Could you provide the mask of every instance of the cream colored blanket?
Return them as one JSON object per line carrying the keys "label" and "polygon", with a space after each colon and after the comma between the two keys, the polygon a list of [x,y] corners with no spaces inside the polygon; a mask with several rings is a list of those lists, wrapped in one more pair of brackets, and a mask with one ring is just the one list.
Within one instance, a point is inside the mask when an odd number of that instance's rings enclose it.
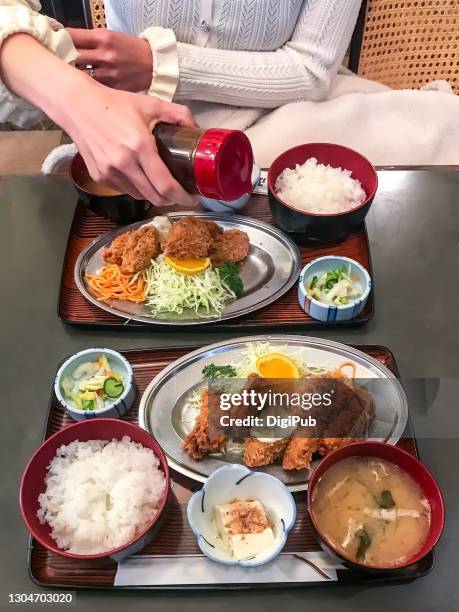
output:
{"label": "cream colored blanket", "polygon": [[326,102],[300,102],[288,104],[264,115],[257,110],[219,108],[215,106],[196,108],[198,121],[207,126],[216,125],[244,129],[252,142],[256,161],[262,167],[268,167],[275,157],[286,149],[305,142],[332,142],[348,146],[362,152],[374,165],[440,165],[459,164],[459,96],[454,95],[448,83],[444,81],[432,82],[422,90],[393,90],[383,85],[363,79],[346,71],[335,78]]}
{"label": "cream colored blanket", "polygon": [[[202,127],[225,127],[245,130],[252,143],[256,161],[260,167],[268,167],[275,157],[288,148],[307,142],[332,142],[348,146],[361,152],[375,165],[459,165],[459,96],[454,95],[448,83],[444,81],[434,81],[422,90],[393,90],[381,84],[363,79],[343,69],[333,82],[327,100],[322,102],[300,102],[288,104],[273,111],[264,113],[258,109],[237,108],[209,103],[191,103],[190,107]],[[67,166],[75,151],[74,145],[60,148],[52,152],[44,162],[42,170],[46,173],[61,171]]]}

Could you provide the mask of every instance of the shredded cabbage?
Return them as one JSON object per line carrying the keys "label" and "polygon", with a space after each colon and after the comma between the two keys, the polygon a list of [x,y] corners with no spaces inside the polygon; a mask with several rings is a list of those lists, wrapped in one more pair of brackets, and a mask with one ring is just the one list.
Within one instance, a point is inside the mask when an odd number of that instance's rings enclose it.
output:
{"label": "shredded cabbage", "polygon": [[187,400],[187,422],[189,418],[193,423],[199,414],[201,405],[202,395],[206,387],[201,387],[192,391],[190,396]]}
{"label": "shredded cabbage", "polygon": [[[327,371],[326,363],[322,366],[308,366],[305,362],[304,348],[293,349],[287,346],[275,346],[267,342],[251,342],[247,346],[240,354],[240,361],[229,364],[235,368],[237,380],[245,380],[252,374],[257,372],[256,361],[262,356],[274,353],[279,353],[288,356],[297,366],[301,375],[305,377],[313,375],[317,375]],[[188,408],[197,415],[199,412],[202,393],[209,386],[207,384],[193,390],[187,400]]]}
{"label": "shredded cabbage", "polygon": [[220,316],[226,303],[237,298],[234,293],[222,280],[216,269],[208,268],[202,272],[192,275],[179,273],[172,269],[163,258],[159,257],[156,261],[152,261],[150,266],[146,270],[147,285],[146,296],[146,305],[150,307],[154,316],[161,313],[173,313],[178,315],[182,314],[185,310],[190,309],[199,317],[205,318],[209,317]]}

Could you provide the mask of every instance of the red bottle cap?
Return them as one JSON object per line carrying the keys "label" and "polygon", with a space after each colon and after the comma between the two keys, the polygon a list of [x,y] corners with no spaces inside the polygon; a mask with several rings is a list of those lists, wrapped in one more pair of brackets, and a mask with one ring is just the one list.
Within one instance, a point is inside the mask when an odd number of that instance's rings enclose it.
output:
{"label": "red bottle cap", "polygon": [[252,191],[251,178],[253,166],[253,154],[250,142],[243,132],[236,130],[220,129],[208,129],[202,136],[196,149],[194,160],[194,174],[197,187],[200,193],[205,197],[227,201],[235,200]]}

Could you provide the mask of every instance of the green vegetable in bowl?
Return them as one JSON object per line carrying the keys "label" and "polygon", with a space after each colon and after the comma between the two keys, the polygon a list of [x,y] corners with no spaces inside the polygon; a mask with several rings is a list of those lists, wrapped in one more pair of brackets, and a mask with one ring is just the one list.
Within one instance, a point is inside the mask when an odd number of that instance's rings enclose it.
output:
{"label": "green vegetable in bowl", "polygon": [[357,531],[356,535],[359,540],[359,543],[356,556],[359,561],[364,560],[365,556],[367,550],[371,544],[372,540],[370,535],[366,529],[362,528]]}
{"label": "green vegetable in bowl", "polygon": [[119,397],[124,391],[124,385],[122,377],[119,373],[112,371],[108,360],[105,355],[101,355],[98,359],[93,362],[85,362],[77,366],[70,376],[64,377],[60,384],[65,398],[77,408],[81,410],[94,411],[101,410],[106,407],[107,403]]}
{"label": "green vegetable in bowl", "polygon": [[390,509],[395,507],[395,502],[392,495],[390,490],[385,489],[381,493],[375,500],[379,507],[383,509]]}
{"label": "green vegetable in bowl", "polygon": [[121,380],[114,377],[110,377],[105,380],[103,388],[105,395],[110,398],[117,398],[122,394],[124,390],[124,386]]}
{"label": "green vegetable in bowl", "polygon": [[315,275],[305,283],[308,297],[313,298],[323,303],[336,306],[345,305],[351,303],[361,296],[363,292],[362,288],[356,276],[351,275],[351,265],[347,266],[342,266],[328,271],[319,276]]}

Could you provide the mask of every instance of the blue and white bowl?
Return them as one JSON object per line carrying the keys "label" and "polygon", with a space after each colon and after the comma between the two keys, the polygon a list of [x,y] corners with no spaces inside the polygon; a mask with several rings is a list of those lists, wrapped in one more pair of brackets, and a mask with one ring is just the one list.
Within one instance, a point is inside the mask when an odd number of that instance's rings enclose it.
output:
{"label": "blue and white bowl", "polygon": [[[370,294],[372,283],[371,279],[366,269],[354,260],[343,256],[325,256],[313,260],[304,267],[300,275],[298,289],[298,301],[303,310],[315,319],[326,322],[345,321],[351,320],[357,316],[364,308]],[[344,265],[348,266],[351,265],[351,275],[355,275],[362,287],[363,291],[362,295],[346,305],[331,305],[325,304],[313,298],[308,298],[305,284],[314,275],[319,276],[328,271]]]}
{"label": "blue and white bowl", "polygon": [[[279,555],[284,546],[289,532],[293,526],[296,518],[296,506],[292,495],[284,484],[276,478],[263,472],[255,472],[242,465],[231,464],[222,467],[213,472],[199,491],[195,492],[188,502],[187,515],[189,523],[196,537],[201,551],[210,559],[219,563],[230,565],[239,565],[245,567],[257,567],[269,562]],[[216,505],[225,504],[234,499],[249,499],[257,499],[263,506],[266,512],[274,534],[275,541],[272,547],[249,559],[241,560],[235,560],[224,545],[219,535],[214,518],[214,509]]]}
{"label": "blue and white bowl", "polygon": [[[199,200],[203,207],[214,212],[228,212],[233,213],[242,209],[246,205],[252,194],[248,193],[243,195],[239,199],[232,201],[225,201],[208,198],[204,196],[199,196]],[[259,167],[254,163],[251,178],[253,192],[260,178],[261,171]]]}
{"label": "blue and white bowl", "polygon": [[[105,348],[91,348],[79,352],[67,359],[58,370],[55,380],[54,389],[56,397],[67,413],[71,418],[77,421],[93,418],[119,418],[125,415],[131,407],[135,399],[135,391],[133,383],[133,372],[130,364],[121,354],[113,350]],[[97,411],[91,410],[82,410],[75,407],[65,398],[61,388],[61,381],[66,376],[70,377],[75,369],[84,362],[97,360],[103,354],[108,357],[112,370],[122,375],[124,387],[123,393],[117,398],[108,402],[106,407]]]}

